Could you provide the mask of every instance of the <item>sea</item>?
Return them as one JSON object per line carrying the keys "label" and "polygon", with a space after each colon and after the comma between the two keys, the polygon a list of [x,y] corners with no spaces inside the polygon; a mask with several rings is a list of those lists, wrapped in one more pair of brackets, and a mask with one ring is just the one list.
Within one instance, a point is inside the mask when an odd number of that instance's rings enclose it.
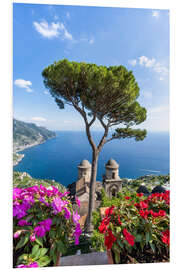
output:
{"label": "sea", "polygon": [[[77,180],[78,172],[77,166],[84,158],[92,162],[92,155],[91,148],[84,131],[56,131],[56,137],[48,140],[44,143],[24,150],[18,153],[26,154],[20,163],[12,168],[16,171],[25,172],[29,173],[32,177],[40,179],[51,179],[56,181],[65,186]],[[135,141],[135,139],[126,139],[114,140],[106,144],[102,150],[99,157],[98,164],[97,180],[102,182],[102,177],[105,172],[105,165],[110,158],[114,158],[119,165],[119,177],[124,178],[135,179],[141,176],[149,174],[161,175],[165,175],[169,173],[169,133],[162,132],[158,133],[151,133],[149,132],[143,141]],[[93,132],[92,135],[96,143],[102,134],[101,132]]]}

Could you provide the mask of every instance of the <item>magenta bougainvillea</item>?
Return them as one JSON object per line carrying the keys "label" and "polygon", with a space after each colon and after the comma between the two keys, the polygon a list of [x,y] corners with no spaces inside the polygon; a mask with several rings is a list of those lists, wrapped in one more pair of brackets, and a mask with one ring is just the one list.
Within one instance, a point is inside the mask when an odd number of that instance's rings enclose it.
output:
{"label": "magenta bougainvillea", "polygon": [[[46,266],[53,260],[55,264],[56,258],[58,253],[64,253],[68,245],[68,237],[74,237],[75,245],[79,244],[79,238],[82,232],[79,221],[80,217],[78,213],[78,209],[80,206],[80,202],[78,198],[76,198],[76,206],[73,207],[67,196],[68,192],[61,193],[56,187],[52,186],[48,188],[42,185],[38,186],[34,186],[26,188],[14,188],[13,193],[13,217],[14,227],[13,225],[14,233],[13,235],[14,239],[14,252],[21,249],[27,250],[27,254],[21,255],[17,261],[17,268],[30,267]],[[32,256],[31,251],[35,246],[45,250],[41,253],[46,253],[46,255],[41,257],[37,260]]]}

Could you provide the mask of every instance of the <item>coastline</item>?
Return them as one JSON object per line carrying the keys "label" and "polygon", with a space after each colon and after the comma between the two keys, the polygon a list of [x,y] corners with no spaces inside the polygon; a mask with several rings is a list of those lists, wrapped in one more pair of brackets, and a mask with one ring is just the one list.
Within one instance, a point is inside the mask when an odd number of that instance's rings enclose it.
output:
{"label": "coastline", "polygon": [[13,167],[17,165],[21,162],[25,155],[26,154],[20,154],[18,153],[29,148],[39,145],[44,143],[50,139],[52,139],[56,137],[57,136],[52,136],[54,137],[49,138],[46,140],[41,141],[37,141],[33,143],[28,145],[20,146],[15,150],[14,149],[13,154],[17,155],[20,157],[14,162],[13,160]]}

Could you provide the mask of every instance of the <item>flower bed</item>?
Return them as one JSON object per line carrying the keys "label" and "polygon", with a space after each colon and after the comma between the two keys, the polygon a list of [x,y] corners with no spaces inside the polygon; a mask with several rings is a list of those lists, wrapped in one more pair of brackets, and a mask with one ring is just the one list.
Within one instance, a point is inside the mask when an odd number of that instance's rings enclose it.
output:
{"label": "flower bed", "polygon": [[59,259],[59,255],[65,253],[69,245],[68,237],[74,237],[76,246],[79,244],[79,238],[82,233],[79,222],[80,217],[77,210],[80,205],[80,201],[76,197],[76,207],[74,208],[68,199],[68,192],[61,193],[56,187],[52,186],[47,188],[42,185],[38,186],[34,186],[26,188],[14,188],[13,193],[13,220],[14,242],[14,248],[13,252],[14,258],[14,267],[22,268],[27,267],[40,267],[52,265],[56,265]]}
{"label": "flower bed", "polygon": [[98,227],[99,233],[104,236],[104,246],[107,250],[111,250],[116,263],[127,263],[150,262],[156,262],[169,261],[169,246],[170,242],[169,231],[169,190],[164,193],[156,193],[146,197],[141,194],[133,194],[129,196],[121,195],[119,199],[116,199],[116,205],[107,208],[105,212],[105,216],[101,221]]}

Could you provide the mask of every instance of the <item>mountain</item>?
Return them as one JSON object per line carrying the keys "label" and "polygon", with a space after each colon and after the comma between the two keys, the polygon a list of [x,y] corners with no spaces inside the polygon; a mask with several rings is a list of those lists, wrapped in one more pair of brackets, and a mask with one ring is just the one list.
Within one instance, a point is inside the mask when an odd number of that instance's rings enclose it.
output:
{"label": "mountain", "polygon": [[13,146],[14,152],[19,151],[32,146],[45,142],[47,139],[52,138],[56,136],[55,132],[48,130],[47,128],[38,126],[33,123],[28,123],[14,119],[13,120]]}

